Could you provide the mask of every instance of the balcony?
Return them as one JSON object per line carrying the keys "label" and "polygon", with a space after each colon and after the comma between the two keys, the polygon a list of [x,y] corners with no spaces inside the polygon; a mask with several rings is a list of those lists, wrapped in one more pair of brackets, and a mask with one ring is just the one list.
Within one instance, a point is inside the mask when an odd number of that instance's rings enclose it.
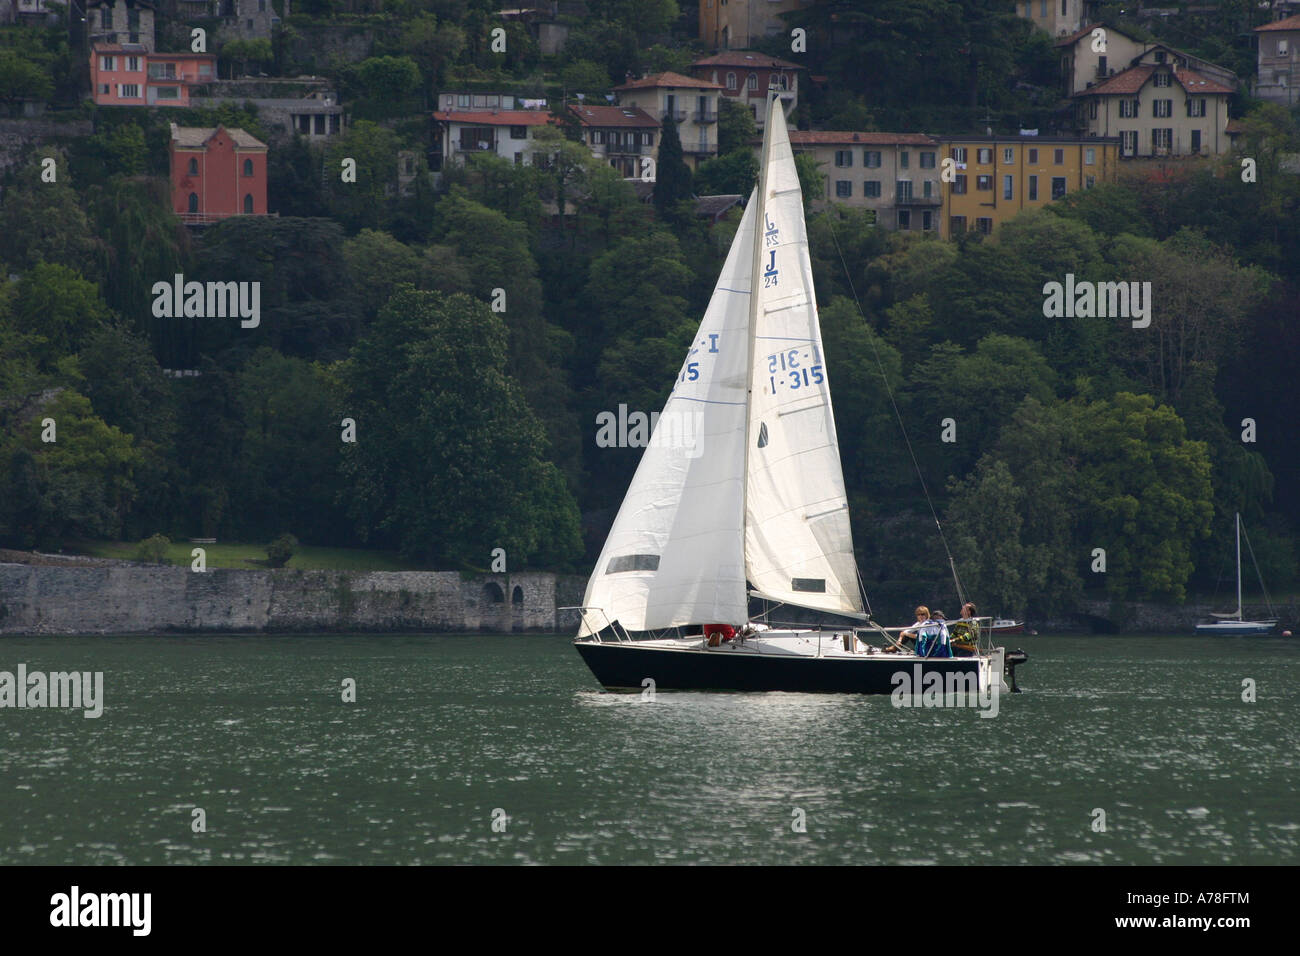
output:
{"label": "balcony", "polygon": [[639,155],[649,151],[651,148],[638,143],[633,144],[605,145],[605,151],[607,155]]}
{"label": "balcony", "polygon": [[713,123],[717,122],[718,117],[716,111],[710,110],[702,111],[698,110],[693,113],[693,121],[698,124]]}
{"label": "balcony", "polygon": [[477,140],[472,142],[457,142],[453,144],[455,151],[465,153],[471,153],[495,151],[496,147],[495,141],[481,140]]}
{"label": "balcony", "polygon": [[701,142],[695,143],[682,142],[682,152],[691,154],[712,155],[716,154],[717,150],[716,143]]}
{"label": "balcony", "polygon": [[683,109],[676,109],[674,110],[665,110],[662,115],[665,120],[671,117],[675,123],[680,124],[684,122],[688,115],[688,111]]}
{"label": "balcony", "polygon": [[903,206],[932,207],[937,207],[941,205],[941,200],[939,196],[921,196],[915,195],[909,192],[895,192],[894,205]]}

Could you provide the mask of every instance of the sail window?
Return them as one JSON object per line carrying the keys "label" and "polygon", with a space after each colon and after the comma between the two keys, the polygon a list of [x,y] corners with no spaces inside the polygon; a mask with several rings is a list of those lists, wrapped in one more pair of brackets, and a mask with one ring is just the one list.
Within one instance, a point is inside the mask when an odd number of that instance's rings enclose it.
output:
{"label": "sail window", "polygon": [[768,431],[765,423],[760,423],[759,437],[758,438],[757,447],[762,448],[766,447],[768,444]]}
{"label": "sail window", "polygon": [[825,584],[825,579],[801,578],[791,578],[791,589],[795,592],[806,592],[825,593],[826,589]]}
{"label": "sail window", "polygon": [[659,564],[659,555],[651,554],[632,554],[616,556],[610,560],[605,573],[609,574],[632,571],[657,571]]}

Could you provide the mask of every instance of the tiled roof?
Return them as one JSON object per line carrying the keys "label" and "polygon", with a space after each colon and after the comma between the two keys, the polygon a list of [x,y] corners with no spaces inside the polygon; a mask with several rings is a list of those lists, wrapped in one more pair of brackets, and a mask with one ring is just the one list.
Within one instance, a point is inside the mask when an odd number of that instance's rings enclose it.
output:
{"label": "tiled roof", "polygon": [[1224,84],[1217,80],[1205,76],[1195,71],[1183,68],[1176,70],[1174,74],[1175,80],[1189,93],[1230,93],[1234,92],[1233,88]]}
{"label": "tiled roof", "polygon": [[646,88],[687,88],[720,89],[724,88],[719,84],[689,77],[671,71],[667,71],[632,80],[616,87],[615,90],[628,90]]}
{"label": "tiled roof", "polygon": [[1255,32],[1286,30],[1300,30],[1300,14],[1297,14],[1278,21],[1277,21],[1255,28]]}
{"label": "tiled roof", "polygon": [[570,105],[569,109],[582,125],[600,127],[653,127],[657,128],[660,124],[638,107]]}
{"label": "tiled roof", "polygon": [[[183,127],[171,125],[171,140],[178,148],[202,148],[221,127]],[[225,130],[236,146],[243,148],[257,148],[266,149],[267,145],[240,128],[229,128]]]}
{"label": "tiled roof", "polygon": [[692,61],[692,68],[699,68],[717,66],[728,66],[793,70],[805,69],[800,64],[759,53],[744,51],[725,51],[720,53]]}
{"label": "tiled roof", "polygon": [[1125,70],[1101,83],[1074,94],[1080,96],[1095,95],[1123,95],[1137,93],[1145,84],[1155,70],[1155,66],[1147,65],[1139,65]]}
{"label": "tiled roof", "polygon": [[792,146],[835,145],[938,145],[938,141],[922,133],[865,132],[840,131],[789,131],[789,138]]}
{"label": "tiled roof", "polygon": [[552,116],[545,110],[501,110],[485,111],[434,111],[432,115],[436,121],[494,126],[539,126],[553,122]]}
{"label": "tiled roof", "polygon": [[1230,136],[1244,132],[1244,123],[1239,119],[1230,119],[1225,127],[1225,133]]}
{"label": "tiled roof", "polygon": [[699,216],[707,216],[711,218],[716,218],[732,207],[742,202],[746,198],[738,194],[722,194],[724,195],[702,196],[695,198],[695,214]]}

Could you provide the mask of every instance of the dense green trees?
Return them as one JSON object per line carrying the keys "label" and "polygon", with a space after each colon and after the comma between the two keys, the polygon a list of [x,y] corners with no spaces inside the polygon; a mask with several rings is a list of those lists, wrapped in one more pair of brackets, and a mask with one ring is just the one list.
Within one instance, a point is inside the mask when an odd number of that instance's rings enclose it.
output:
{"label": "dense green trees", "polygon": [[343,497],[362,534],[394,543],[409,554],[460,566],[482,565],[494,547],[502,547],[514,562],[566,563],[580,553],[577,511],[555,466],[548,461],[545,435],[507,371],[508,333],[504,322],[478,300],[465,296],[406,290],[390,299],[341,372],[348,393],[344,406],[357,423],[358,443],[346,447],[344,468],[351,485]]}

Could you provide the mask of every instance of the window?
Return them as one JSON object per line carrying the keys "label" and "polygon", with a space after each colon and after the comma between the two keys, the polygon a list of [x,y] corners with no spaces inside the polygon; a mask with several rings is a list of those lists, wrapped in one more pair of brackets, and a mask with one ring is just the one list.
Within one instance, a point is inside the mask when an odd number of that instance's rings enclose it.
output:
{"label": "window", "polygon": [[1052,177],[1051,187],[1053,200],[1060,199],[1066,195],[1066,177]]}
{"label": "window", "polygon": [[850,181],[844,180],[837,180],[835,185],[837,198],[850,198],[852,194],[852,185]]}
{"label": "window", "polygon": [[1191,130],[1191,150],[1193,154],[1199,153],[1201,149],[1201,130]]}
{"label": "window", "polygon": [[1104,76],[1107,74],[1107,57],[1101,54],[1098,58],[1098,76]]}
{"label": "window", "polygon": [[1139,100],[1135,99],[1131,100],[1120,100],[1119,107],[1119,114],[1121,118],[1133,118],[1138,116],[1139,104]]}
{"label": "window", "polygon": [[140,98],[140,88],[138,84],[121,84],[119,87],[119,96],[123,98]]}
{"label": "window", "polygon": [[925,169],[932,169],[936,167],[936,154],[932,151],[923,151],[919,153],[920,163],[920,168]]}
{"label": "window", "polygon": [[1061,148],[1054,149],[1054,165],[1064,165],[1064,157],[1065,151]]}
{"label": "window", "polygon": [[992,148],[980,148],[977,152],[977,162],[980,164],[992,164]]}
{"label": "window", "polygon": [[111,89],[110,84],[99,84],[99,90],[100,94],[105,96],[110,95]]}
{"label": "window", "polygon": [[881,152],[877,151],[864,151],[864,166],[867,168],[881,168]]}
{"label": "window", "polygon": [[1172,128],[1158,128],[1152,130],[1152,145],[1154,151],[1166,151],[1170,149],[1172,144]]}
{"label": "window", "polygon": [[1095,165],[1095,161],[1096,157],[1095,148],[1086,148],[1084,151],[1084,165]]}
{"label": "window", "polygon": [[137,56],[129,56],[127,60],[126,70],[130,72],[138,72],[140,69],[140,58]]}
{"label": "window", "polygon": [[950,216],[950,235],[960,235],[966,231],[966,216]]}
{"label": "window", "polygon": [[1004,148],[1003,153],[1003,164],[1012,164],[1014,161],[1014,148]]}
{"label": "window", "polygon": [[1205,98],[1189,98],[1187,101],[1187,115],[1190,117],[1205,117],[1207,101]]}
{"label": "window", "polygon": [[993,190],[992,175],[978,175],[976,178],[976,187],[977,191],[989,191]]}
{"label": "window", "polygon": [[1098,104],[1096,98],[1091,98],[1088,103],[1088,113],[1089,119],[1096,119],[1098,114]]}
{"label": "window", "polygon": [[1120,131],[1121,145],[1121,151],[1122,155],[1131,156],[1135,155],[1137,150],[1137,130]]}
{"label": "window", "polygon": [[747,82],[747,89],[751,91],[757,90],[757,76],[754,72],[748,75]]}
{"label": "window", "polygon": [[1014,181],[1012,175],[1003,175],[1003,200],[1014,200]]}
{"label": "window", "polygon": [[1168,88],[1171,84],[1171,74],[1162,71],[1154,74],[1152,78],[1153,86],[1160,88]]}
{"label": "window", "polygon": [[603,130],[595,130],[590,133],[591,139],[591,143],[594,145],[603,145],[605,141],[605,135]]}
{"label": "window", "polygon": [[778,75],[777,82],[777,88],[783,91],[788,90],[788,76],[783,73]]}
{"label": "window", "polygon": [[1038,175],[1030,175],[1028,178],[1028,199],[1031,201],[1037,201],[1039,197],[1038,194]]}
{"label": "window", "polygon": [[101,56],[100,61],[100,68],[102,71],[109,72],[115,71],[115,58],[111,56]]}
{"label": "window", "polygon": [[199,212],[199,200],[197,194],[192,192],[188,197],[188,212],[192,214]]}
{"label": "window", "polygon": [[1042,19],[1047,17],[1047,0],[1040,0],[1040,11],[1039,15]]}
{"label": "window", "polygon": [[250,177],[254,175],[254,165],[251,158],[246,158],[243,163],[243,176]]}
{"label": "window", "polygon": [[1028,153],[1027,162],[1031,164],[1036,164],[1040,161],[1038,156],[1039,150],[1036,148],[1029,148]]}
{"label": "window", "polygon": [[964,174],[956,174],[953,183],[952,194],[967,194],[967,176]]}
{"label": "window", "polygon": [[1157,118],[1167,118],[1172,116],[1172,99],[1153,100],[1153,116]]}
{"label": "window", "polygon": [[932,231],[933,227],[933,212],[926,210],[922,212],[922,230],[927,231]]}
{"label": "window", "polygon": [[837,150],[835,153],[835,167],[852,167],[853,154],[851,150]]}
{"label": "window", "polygon": [[1068,10],[1067,8],[1068,0],[1061,0],[1061,15],[1064,16],[1068,15]]}
{"label": "window", "polygon": [[245,214],[252,214],[254,210],[254,202],[251,194],[246,194],[243,203],[243,210]]}
{"label": "window", "polygon": [[152,63],[148,65],[148,76],[152,79],[157,79],[174,78],[175,74],[176,64],[172,62],[164,63]]}
{"label": "window", "polygon": [[621,134],[617,131],[607,131],[606,138],[608,145],[612,148],[620,147],[622,140]]}
{"label": "window", "polygon": [[910,230],[910,210],[899,210],[897,213],[897,222],[899,230]]}
{"label": "window", "polygon": [[156,89],[155,94],[157,99],[179,99],[179,89],[176,87],[160,87]]}
{"label": "window", "polygon": [[649,132],[643,132],[641,135],[641,144],[644,146],[653,146],[653,133]]}
{"label": "window", "polygon": [[1279,39],[1277,42],[1277,56],[1284,56],[1288,55],[1289,49],[1288,39]]}
{"label": "window", "polygon": [[993,225],[991,218],[985,217],[980,217],[976,219],[976,231],[983,235],[987,235],[991,234]]}
{"label": "window", "polygon": [[258,0],[258,12],[266,12],[266,0]]}
{"label": "window", "polygon": [[881,195],[881,182],[878,180],[866,180],[864,183],[864,196],[867,198],[879,198]]}
{"label": "window", "polygon": [[934,181],[928,179],[923,181],[923,194],[924,198],[933,198],[933,189]]}
{"label": "window", "polygon": [[1095,176],[1089,175],[1085,177],[1085,189],[1091,189],[1095,184],[1096,180]]}
{"label": "window", "polygon": [[519,166],[523,165],[524,155],[523,151],[516,151],[514,154],[514,165]]}
{"label": "window", "polygon": [[952,147],[952,157],[957,164],[965,164],[967,161],[967,151],[966,147],[958,147]]}
{"label": "window", "polygon": [[471,105],[471,99],[469,94],[457,94],[457,106],[461,108],[469,108]]}
{"label": "window", "polygon": [[909,180],[896,180],[896,202],[903,202],[910,201],[912,197],[912,182]]}
{"label": "window", "polygon": [[736,73],[732,72],[728,72],[726,75],[726,88],[729,90],[736,90],[738,86]]}
{"label": "window", "polygon": [[904,169],[908,169],[910,165],[910,154],[907,150],[900,153],[900,168]]}
{"label": "window", "polygon": [[100,14],[100,23],[101,29],[112,30],[112,12],[110,7],[101,7]]}
{"label": "window", "polygon": [[188,167],[187,174],[191,176],[198,175],[198,165],[197,158],[191,157],[188,162]]}
{"label": "window", "polygon": [[527,138],[527,128],[524,126],[510,126],[510,138],[515,140]]}
{"label": "window", "polygon": [[1157,51],[1155,54],[1155,62],[1158,64],[1164,64],[1166,61],[1166,53],[1163,51]]}
{"label": "window", "polygon": [[201,76],[211,76],[212,64],[207,62],[199,63],[198,70],[198,74]]}
{"label": "window", "polygon": [[483,109],[488,108],[488,97],[484,94],[474,94],[472,98],[473,107]]}

